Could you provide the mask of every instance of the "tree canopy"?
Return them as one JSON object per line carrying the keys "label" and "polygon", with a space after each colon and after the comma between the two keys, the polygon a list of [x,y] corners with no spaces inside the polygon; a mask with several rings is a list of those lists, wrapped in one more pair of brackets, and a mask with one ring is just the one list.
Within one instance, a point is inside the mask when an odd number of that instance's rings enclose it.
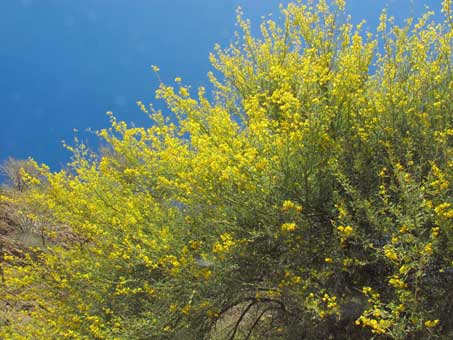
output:
{"label": "tree canopy", "polygon": [[453,201],[452,196],[453,166],[453,74],[452,70],[453,16],[450,0],[443,1],[444,22],[433,23],[431,11],[398,27],[383,11],[376,33],[366,32],[346,15],[344,0],[295,2],[281,8],[282,20],[263,20],[259,36],[252,35],[250,22],[237,13],[241,31],[236,42],[224,50],[218,46],[210,57],[214,72],[208,74],[213,92],[189,87],[178,77],[173,85],[160,84],[155,96],[165,101],[169,109],[163,113],[138,101],[139,107],[151,117],[150,127],[131,127],[109,112],[111,126],[97,133],[106,146],[96,153],[81,143],[70,148],[74,157],[66,170],[54,172],[29,160],[20,175],[21,190],[4,188],[1,199],[29,219],[42,237],[42,244],[16,254],[2,254],[0,337],[7,339],[442,339],[453,338]]}

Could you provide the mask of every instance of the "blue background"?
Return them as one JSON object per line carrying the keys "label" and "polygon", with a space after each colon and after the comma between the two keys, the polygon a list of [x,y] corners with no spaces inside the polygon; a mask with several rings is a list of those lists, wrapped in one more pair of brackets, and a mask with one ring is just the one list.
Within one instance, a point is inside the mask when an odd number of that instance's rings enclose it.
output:
{"label": "blue background", "polygon": [[[94,147],[91,135],[86,129],[96,130],[109,125],[105,112],[111,110],[120,119],[140,125],[150,125],[148,120],[134,102],[141,100],[145,103],[155,102],[154,91],[158,83],[150,68],[151,64],[159,65],[163,82],[169,82],[180,75],[186,83],[195,86],[208,84],[206,74],[210,69],[208,56],[216,42],[225,47],[234,38],[236,9],[241,4],[246,16],[257,26],[261,16],[271,12],[278,14],[278,1],[265,0],[32,0],[0,0],[0,163],[8,157],[23,158],[31,156],[39,162],[45,162],[56,170],[67,162],[70,155],[61,144],[62,139],[72,143],[75,128],[82,140],[87,139]],[[385,7],[399,20],[404,17],[421,14],[426,4],[436,11],[440,10],[440,1],[380,0],[349,0],[348,10],[356,24],[366,18],[368,28],[375,28],[381,10]]]}

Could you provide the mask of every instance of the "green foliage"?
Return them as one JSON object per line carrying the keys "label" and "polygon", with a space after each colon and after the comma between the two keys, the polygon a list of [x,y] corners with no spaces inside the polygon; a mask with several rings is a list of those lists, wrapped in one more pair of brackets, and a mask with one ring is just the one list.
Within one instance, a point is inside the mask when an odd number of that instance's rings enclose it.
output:
{"label": "green foliage", "polygon": [[111,116],[111,127],[98,133],[108,146],[101,154],[93,154],[82,144],[72,148],[75,157],[68,171],[53,173],[44,167],[35,169],[35,175],[22,174],[28,189],[8,198],[41,227],[47,245],[22,256],[5,256],[1,297],[13,307],[3,312],[0,335],[7,339],[447,339],[452,338],[453,231],[452,162],[453,130],[452,15],[449,1],[444,1],[444,23],[430,23],[430,13],[399,28],[383,12],[376,36],[352,25],[344,13],[343,0],[329,5],[325,1],[291,4],[282,9],[282,25],[270,20],[262,23],[260,39],[251,35],[249,22],[237,16],[243,36],[226,50],[218,48],[210,58],[216,73],[211,73],[212,99],[200,87],[196,94],[177,77],[175,87],[161,84],[155,95],[167,103],[173,119],[138,103],[154,122],[150,128],[131,128]]}

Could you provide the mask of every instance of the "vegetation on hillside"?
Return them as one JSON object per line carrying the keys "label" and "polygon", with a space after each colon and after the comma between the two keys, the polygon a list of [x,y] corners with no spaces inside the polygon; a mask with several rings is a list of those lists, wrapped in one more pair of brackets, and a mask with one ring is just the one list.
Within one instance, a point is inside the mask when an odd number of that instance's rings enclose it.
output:
{"label": "vegetation on hillside", "polygon": [[431,23],[432,12],[398,27],[383,11],[376,35],[351,24],[342,0],[292,3],[282,8],[282,21],[264,20],[260,37],[252,37],[250,24],[239,12],[240,38],[227,49],[216,48],[210,59],[215,70],[208,75],[214,90],[209,95],[204,88],[193,89],[177,77],[173,86],[160,84],[155,95],[167,103],[169,112],[161,113],[139,101],[140,108],[151,117],[151,127],[130,127],[110,114],[111,127],[97,132],[107,147],[95,153],[81,143],[71,148],[74,157],[67,169],[56,173],[29,160],[19,173],[20,188],[5,188],[0,199],[20,217],[26,219],[41,242],[18,252],[2,254],[0,339],[408,339],[453,339],[453,103],[453,16],[450,0],[443,1],[444,22]]}

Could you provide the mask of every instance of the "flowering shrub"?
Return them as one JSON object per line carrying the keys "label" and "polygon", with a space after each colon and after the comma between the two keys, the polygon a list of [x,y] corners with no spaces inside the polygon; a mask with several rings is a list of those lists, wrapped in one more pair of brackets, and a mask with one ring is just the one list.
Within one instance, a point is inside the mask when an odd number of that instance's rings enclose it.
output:
{"label": "flowering shrub", "polygon": [[323,1],[291,4],[282,9],[282,23],[266,20],[261,25],[261,37],[252,37],[250,23],[237,15],[243,36],[226,50],[217,47],[211,57],[214,72],[208,75],[214,89],[210,97],[202,87],[195,91],[177,78],[174,86],[160,84],[156,94],[167,103],[170,114],[163,115],[139,101],[138,106],[152,117],[150,128],[129,127],[109,113],[112,127],[97,132],[108,148],[95,154],[81,144],[71,148],[75,156],[68,169],[55,173],[36,165],[36,176],[23,176],[27,190],[9,194],[22,213],[37,221],[46,244],[20,256],[4,256],[1,292],[3,303],[1,337],[8,339],[422,339],[453,337],[453,235],[452,162],[453,130],[452,16],[450,0],[443,1],[444,23],[430,22],[431,12],[399,28],[383,12],[376,35],[362,31],[362,25],[353,26],[345,13],[343,0],[328,4]]}

